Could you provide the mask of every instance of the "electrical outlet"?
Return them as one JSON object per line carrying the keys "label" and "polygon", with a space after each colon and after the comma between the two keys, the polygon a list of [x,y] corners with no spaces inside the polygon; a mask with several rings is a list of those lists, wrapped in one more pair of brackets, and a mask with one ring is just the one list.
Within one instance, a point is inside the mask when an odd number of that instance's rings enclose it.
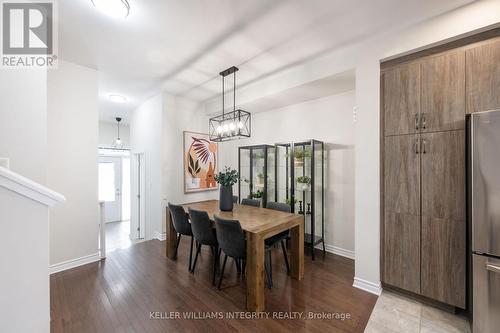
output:
{"label": "electrical outlet", "polygon": [[355,107],[353,107],[353,122],[356,122],[357,120],[357,108]]}
{"label": "electrical outlet", "polygon": [[4,167],[8,169],[9,167],[9,158],[0,158],[0,166]]}

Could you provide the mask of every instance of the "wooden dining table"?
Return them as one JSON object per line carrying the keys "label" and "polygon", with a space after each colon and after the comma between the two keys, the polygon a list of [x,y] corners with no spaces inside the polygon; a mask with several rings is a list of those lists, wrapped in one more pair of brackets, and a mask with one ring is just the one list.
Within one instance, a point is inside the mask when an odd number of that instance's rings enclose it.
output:
{"label": "wooden dining table", "polygon": [[[293,279],[302,280],[304,273],[304,215],[295,214],[274,210],[243,205],[235,204],[232,211],[220,211],[218,200],[208,200],[199,202],[187,203],[182,205],[187,212],[188,207],[197,210],[206,211],[212,220],[214,215],[227,219],[238,220],[246,234],[246,299],[246,307],[248,311],[265,311],[264,280],[264,261],[265,249],[264,240],[286,230],[290,230],[290,274]],[[167,206],[166,241],[166,256],[173,260],[175,251],[177,235],[172,223],[171,215]]]}

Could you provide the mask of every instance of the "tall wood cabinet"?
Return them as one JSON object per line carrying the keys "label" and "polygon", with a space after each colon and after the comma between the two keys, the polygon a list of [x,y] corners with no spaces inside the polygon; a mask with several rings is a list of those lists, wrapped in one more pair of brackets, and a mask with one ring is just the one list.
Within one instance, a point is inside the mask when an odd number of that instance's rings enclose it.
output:
{"label": "tall wood cabinet", "polygon": [[382,279],[384,283],[458,307],[465,308],[466,271],[465,204],[465,51],[459,50],[416,60],[384,70],[381,77],[382,85],[383,139],[382,150],[383,172],[382,195],[383,200],[382,245]]}

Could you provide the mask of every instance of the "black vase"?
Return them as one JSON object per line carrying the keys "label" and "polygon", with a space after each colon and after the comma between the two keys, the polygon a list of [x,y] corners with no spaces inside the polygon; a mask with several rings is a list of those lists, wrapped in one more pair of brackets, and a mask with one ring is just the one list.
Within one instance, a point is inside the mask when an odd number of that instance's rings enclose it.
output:
{"label": "black vase", "polygon": [[233,197],[232,186],[220,186],[220,201],[219,199],[220,206],[220,210],[223,211],[232,211],[233,209]]}

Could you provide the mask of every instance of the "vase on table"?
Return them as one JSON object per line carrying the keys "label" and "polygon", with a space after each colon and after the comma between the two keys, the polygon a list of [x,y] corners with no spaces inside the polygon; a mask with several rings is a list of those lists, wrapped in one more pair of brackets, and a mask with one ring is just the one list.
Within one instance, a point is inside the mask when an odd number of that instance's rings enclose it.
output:
{"label": "vase on table", "polygon": [[233,209],[233,195],[232,186],[222,186],[221,184],[220,189],[220,196],[219,203],[220,207],[219,207],[221,211],[232,211]]}

